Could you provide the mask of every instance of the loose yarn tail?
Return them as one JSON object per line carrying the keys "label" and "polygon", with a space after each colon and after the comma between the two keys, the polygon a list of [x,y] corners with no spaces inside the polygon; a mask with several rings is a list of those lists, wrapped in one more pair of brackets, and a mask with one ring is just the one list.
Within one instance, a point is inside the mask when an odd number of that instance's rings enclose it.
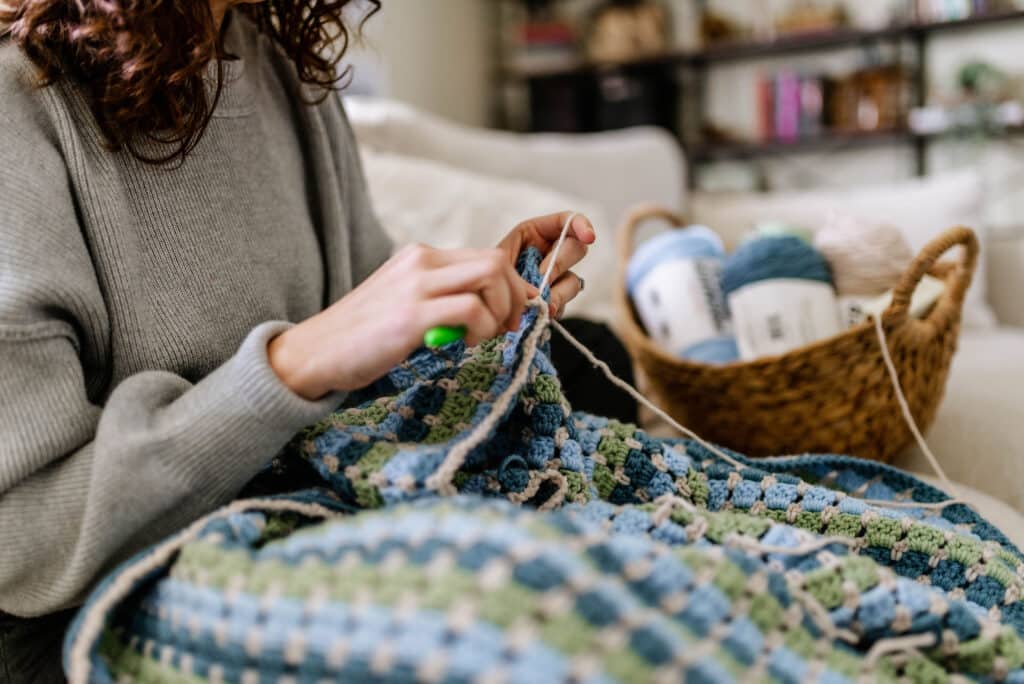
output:
{"label": "loose yarn tail", "polygon": [[642,394],[634,387],[614,374],[608,365],[600,359],[556,320],[551,320],[551,326],[559,332],[567,342],[575,348],[614,385],[626,392],[635,400],[649,409],[679,432],[700,444],[716,456],[736,468],[745,468],[745,465],[713,444],[705,440],[696,433],[680,423]]}
{"label": "loose yarn tail", "polygon": [[957,489],[947,475],[918,428],[901,385],[896,368],[890,353],[885,333],[879,316],[872,316],[874,326],[888,374],[903,416],[918,446],[928,461],[933,470],[944,486],[959,500],[960,495]]}

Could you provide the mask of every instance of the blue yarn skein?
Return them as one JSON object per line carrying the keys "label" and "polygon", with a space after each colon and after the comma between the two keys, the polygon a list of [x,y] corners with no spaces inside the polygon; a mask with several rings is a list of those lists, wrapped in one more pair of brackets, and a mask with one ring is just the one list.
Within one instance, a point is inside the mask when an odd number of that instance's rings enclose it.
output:
{"label": "blue yarn skein", "polygon": [[637,247],[628,263],[626,279],[628,292],[632,296],[640,281],[659,264],[677,259],[724,258],[725,250],[720,237],[709,228],[701,225],[692,225],[684,229],[665,232],[646,240]]}
{"label": "blue yarn skein", "polygon": [[723,336],[701,341],[677,353],[679,357],[695,362],[713,364],[725,364],[738,360],[740,356],[738,346],[735,338],[731,336]]}
{"label": "blue yarn skein", "polygon": [[[639,298],[647,276],[662,265],[680,261],[713,261],[720,265],[725,256],[725,250],[721,238],[708,227],[701,225],[692,225],[684,229],[666,232],[645,241],[638,246],[627,267],[626,282],[627,289],[646,325],[650,323],[649,317],[645,318],[645,306],[651,306],[650,302],[640,303]],[[678,357],[698,362],[720,364],[738,360],[739,356],[736,341],[730,336],[716,335],[709,338],[690,343],[675,351]],[[719,287],[719,275],[717,267],[707,285],[712,291],[707,294],[710,299],[707,306],[727,314],[727,307]],[[682,292],[660,292],[671,298],[684,297]],[[672,325],[687,325],[687,321],[677,318]],[[677,311],[677,316],[684,315],[682,311]],[[664,306],[655,302],[654,307]],[[664,303],[665,297],[658,297]]]}
{"label": "blue yarn skein", "polygon": [[829,264],[822,254],[802,239],[792,236],[770,236],[756,239],[742,245],[725,260],[721,277],[721,287],[726,296],[747,285],[771,279],[799,279],[823,282],[831,285],[833,281]]}

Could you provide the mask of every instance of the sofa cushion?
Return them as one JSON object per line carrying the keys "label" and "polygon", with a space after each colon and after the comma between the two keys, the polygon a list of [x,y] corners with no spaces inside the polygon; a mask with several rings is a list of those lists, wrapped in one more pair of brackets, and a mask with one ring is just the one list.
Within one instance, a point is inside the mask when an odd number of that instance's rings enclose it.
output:
{"label": "sofa cushion", "polygon": [[530,183],[493,177],[460,169],[430,160],[378,152],[364,146],[361,154],[374,207],[383,225],[397,244],[420,242],[443,248],[468,247],[494,247],[520,220],[570,209],[588,215],[599,236],[585,259],[573,270],[586,280],[586,288],[569,307],[569,314],[604,322],[611,321],[615,265],[613,228],[599,206],[592,203]]}
{"label": "sofa cushion", "polygon": [[1000,322],[1004,325],[1024,327],[1024,299],[1020,296],[1024,289],[1024,229],[1017,228],[994,231],[989,237],[988,259],[986,265],[988,272],[988,300]]}
{"label": "sofa cushion", "polygon": [[675,210],[683,206],[686,189],[685,167],[679,145],[670,133],[653,126],[586,134],[526,134],[470,127],[455,123],[395,101],[351,96],[345,98],[345,107],[360,145],[381,152],[431,160],[493,178],[524,181],[573,197],[590,199],[590,206],[599,206],[608,220],[617,223],[638,203],[655,203]]}
{"label": "sofa cushion", "polygon": [[[1021,418],[1024,404],[1024,328],[999,328],[985,331],[976,330],[964,331],[953,362],[944,399],[934,424],[926,436],[929,445],[950,478],[1003,500],[1019,510],[1024,511],[1024,422]],[[894,465],[918,472],[931,472],[924,455],[915,447],[895,461]]]}
{"label": "sofa cushion", "polygon": [[823,190],[773,193],[696,193],[692,199],[691,218],[718,231],[728,243],[735,244],[758,223],[766,220],[779,221],[813,230],[823,227],[830,211],[838,211],[867,221],[890,224],[898,227],[915,253],[940,232],[953,225],[965,225],[976,230],[983,247],[977,270],[964,307],[964,325],[972,327],[993,327],[996,319],[986,300],[986,276],[985,233],[983,229],[983,189],[980,176],[971,169],[877,187],[859,187],[846,190]]}

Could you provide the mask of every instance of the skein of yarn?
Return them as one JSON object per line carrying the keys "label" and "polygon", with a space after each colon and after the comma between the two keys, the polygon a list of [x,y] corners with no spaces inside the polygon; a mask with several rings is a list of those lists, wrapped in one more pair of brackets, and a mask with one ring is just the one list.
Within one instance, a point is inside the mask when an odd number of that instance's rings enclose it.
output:
{"label": "skein of yarn", "polygon": [[837,303],[829,265],[823,255],[802,239],[793,236],[761,237],[743,244],[724,262],[721,284],[731,310],[740,358],[747,360],[767,355],[783,353],[818,340],[837,334],[841,331]]}
{"label": "skein of yarn", "polygon": [[807,281],[814,281],[831,285],[833,281],[829,264],[822,254],[803,240],[794,236],[769,236],[752,240],[740,246],[724,263],[721,281],[723,291],[728,296],[751,284],[763,281],[781,279],[793,279]]}
{"label": "skein of yarn", "polygon": [[627,289],[639,316],[652,339],[677,356],[707,363],[725,363],[738,359],[735,342],[729,334],[728,310],[718,282],[725,251],[720,237],[706,226],[695,226],[663,233],[642,243],[634,253],[627,267]]}
{"label": "skein of yarn", "polygon": [[694,344],[685,349],[681,356],[692,361],[710,364],[723,364],[730,363],[739,359],[740,355],[735,336],[727,335],[701,341]]}
{"label": "skein of yarn", "polygon": [[846,215],[831,211],[825,225],[815,236],[814,245],[825,257],[830,265],[838,294],[842,296],[877,296],[892,288],[913,259],[913,253],[899,230],[891,225],[868,222]]}

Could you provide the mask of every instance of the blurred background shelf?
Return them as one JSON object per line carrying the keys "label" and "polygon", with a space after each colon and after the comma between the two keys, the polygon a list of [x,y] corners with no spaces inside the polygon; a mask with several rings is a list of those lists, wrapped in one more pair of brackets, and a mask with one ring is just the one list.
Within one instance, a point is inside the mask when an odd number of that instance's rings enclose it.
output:
{"label": "blurred background shelf", "polygon": [[1018,20],[1024,18],[1024,11],[1017,10],[974,16],[958,20],[901,24],[877,29],[858,30],[849,28],[819,33],[800,34],[782,37],[772,41],[728,44],[713,47],[690,54],[689,59],[695,62],[717,62],[778,56],[810,51],[833,50],[880,41],[908,38],[920,38],[932,33],[974,29],[986,25]]}
{"label": "blurred background shelf", "polygon": [[522,80],[579,76],[617,69],[657,66],[696,66],[716,62],[724,62],[780,56],[806,52],[834,50],[896,39],[920,39],[931,33],[960,31],[1024,19],[1024,11],[1016,10],[947,21],[902,24],[876,29],[841,29],[818,33],[799,34],[781,37],[770,41],[740,41],[726,43],[695,51],[671,51],[618,62],[590,62],[580,59],[563,66],[528,68],[507,67],[503,74],[506,78]]}
{"label": "blurred background shelf", "polygon": [[[664,8],[658,0],[607,1],[588,0],[505,0],[542,18],[524,30],[526,50],[501,60],[499,74],[504,92],[525,92],[525,125],[509,127],[532,131],[587,132],[653,124],[671,131],[679,140],[690,166],[689,184],[698,186],[703,167],[725,161],[736,162],[891,146],[909,147],[913,174],[927,174],[930,142],[946,137],[911,131],[910,112],[929,105],[929,48],[932,36],[1006,26],[1024,19],[1024,8],[1005,2],[963,2],[959,18],[928,14],[933,6],[947,8],[957,3],[908,0],[903,13],[880,25],[864,27],[841,20],[834,27],[795,31],[771,28],[772,38],[740,36],[703,40],[703,47],[685,47],[669,39],[655,49],[642,45],[625,57],[605,58],[593,47],[596,17],[602,10],[637,12],[637,7]],[[709,81],[745,62],[767,70],[758,78],[756,107],[760,110],[757,135],[720,127],[708,111]],[[570,41],[557,19],[565,7],[589,7]],[[836,63],[830,54],[861,54],[861,68],[837,75],[832,67],[806,65]],[[713,1],[690,0],[703,28]],[[799,8],[814,8],[816,3],[805,0],[791,3]],[[505,123],[517,119],[503,106]],[[808,92],[815,111],[805,112]]]}
{"label": "blurred background shelf", "polygon": [[842,133],[843,132],[827,133],[789,141],[769,141],[765,142],[747,141],[710,142],[690,147],[690,158],[699,163],[740,160],[755,160],[774,156],[842,151],[849,149],[862,149],[869,146],[918,145],[939,140],[948,140],[983,135],[990,138],[1017,137],[1024,134],[1024,128],[1015,126],[1001,130],[981,132],[969,130],[954,130],[924,134],[907,129]]}
{"label": "blurred background shelf", "polygon": [[827,133],[789,141],[776,141],[756,142],[734,141],[715,143],[704,143],[691,147],[689,154],[691,159],[699,163],[732,160],[751,160],[782,155],[837,151],[855,146],[906,144],[913,144],[928,136],[918,136],[908,130],[895,130],[891,131],[872,131],[848,133]]}

